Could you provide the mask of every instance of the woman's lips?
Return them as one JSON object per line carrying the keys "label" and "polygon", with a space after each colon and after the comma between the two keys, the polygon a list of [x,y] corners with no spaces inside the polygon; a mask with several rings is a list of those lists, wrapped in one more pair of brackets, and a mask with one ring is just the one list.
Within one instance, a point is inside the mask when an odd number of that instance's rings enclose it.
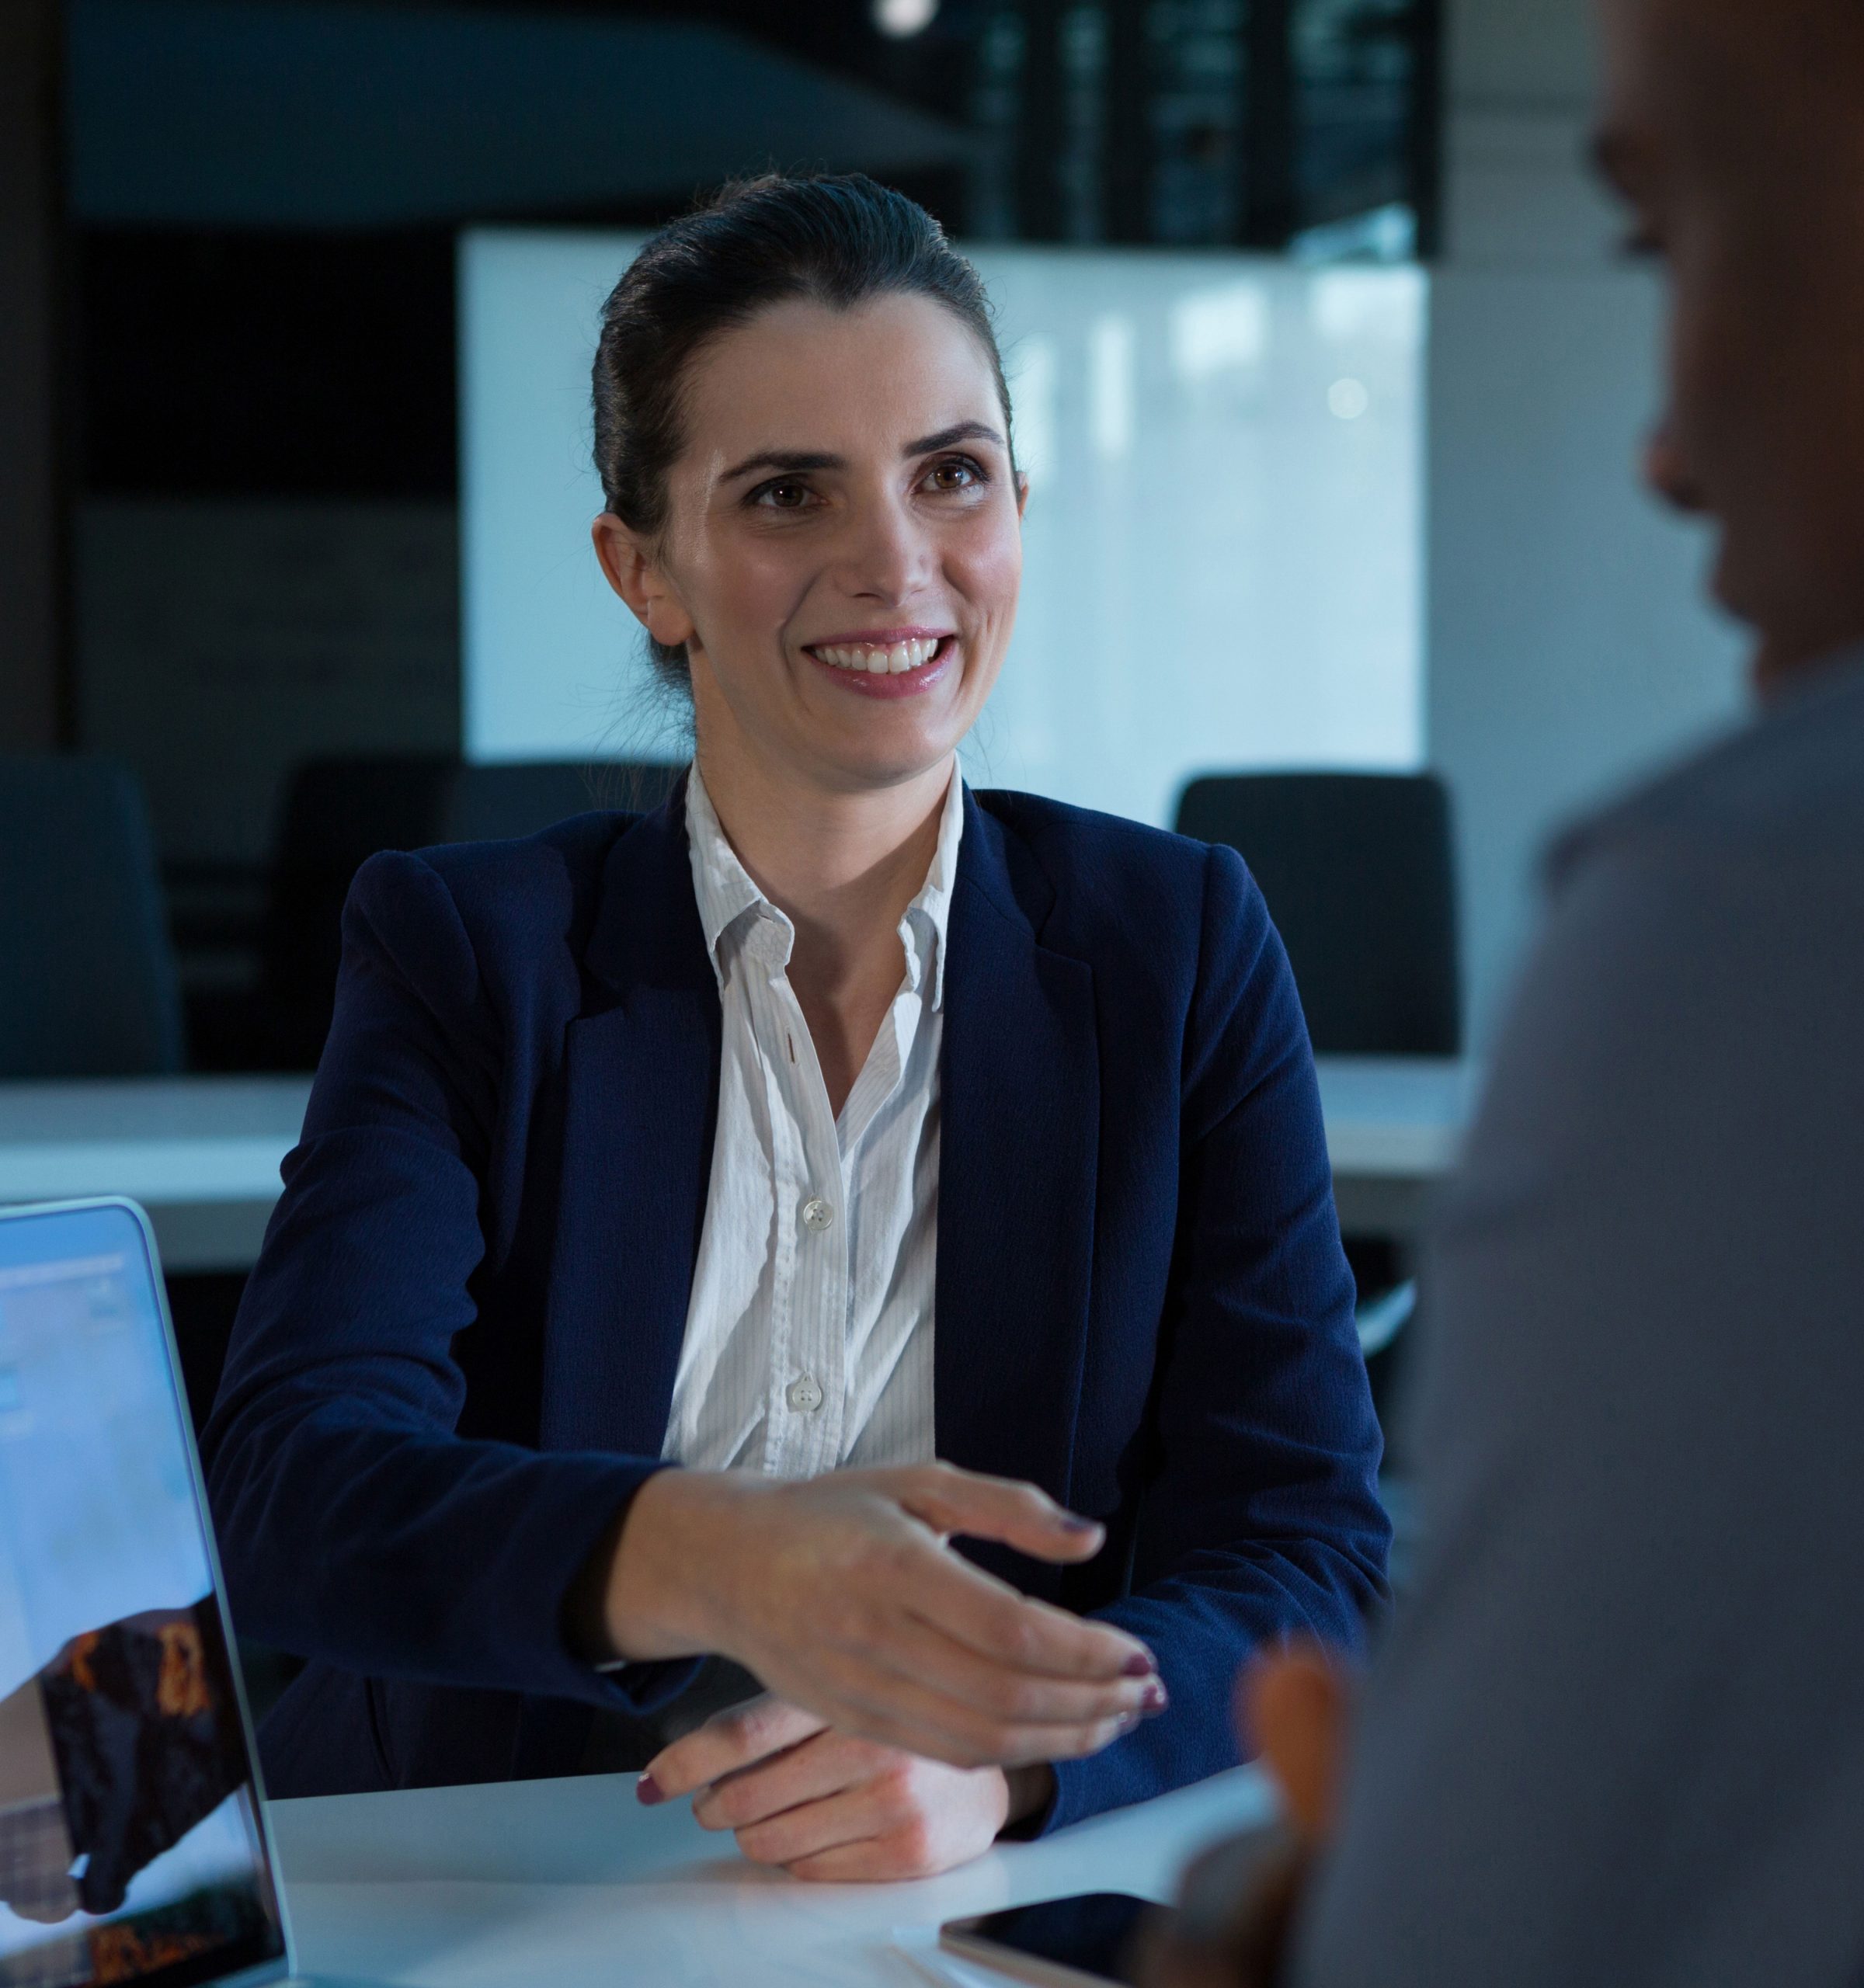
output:
{"label": "woman's lips", "polygon": [[955,635],[935,636],[914,632],[885,641],[854,639],[809,645],[804,652],[826,673],[849,690],[868,697],[895,697],[918,694],[942,679],[958,648]]}

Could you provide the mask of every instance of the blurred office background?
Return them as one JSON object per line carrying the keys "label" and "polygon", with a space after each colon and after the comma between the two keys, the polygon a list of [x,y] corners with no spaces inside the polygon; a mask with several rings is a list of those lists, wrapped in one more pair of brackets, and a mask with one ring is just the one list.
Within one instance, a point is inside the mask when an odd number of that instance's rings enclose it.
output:
{"label": "blurred office background", "polygon": [[1732,707],[1736,645],[1688,601],[1699,544],[1633,491],[1627,467],[1652,401],[1658,321],[1652,280],[1616,259],[1612,217],[1582,174],[1591,57],[1579,0],[899,0],[487,7],[342,0],[38,0],[6,10],[4,309],[5,749],[110,754],[139,776],[150,809],[200,1063],[224,1065],[259,1053],[214,1030],[230,996],[260,982],[268,884],[294,767],[334,756],[592,759],[676,752],[586,553],[580,369],[599,297],[640,232],[727,175],[771,163],[866,168],[918,195],[977,252],[999,295],[1037,497],[1020,645],[973,772],[1163,822],[1191,772],[1288,766],[1439,769],[1455,800],[1469,1016],[1480,1039],[1528,923],[1532,851],[1561,812]]}
{"label": "blurred office background", "polygon": [[[1633,461],[1655,404],[1661,304],[1583,166],[1593,73],[1584,0],[8,0],[0,14],[0,754],[16,923],[32,891],[84,939],[71,971],[115,1003],[61,1003],[40,1054],[13,1010],[12,1077],[306,1069],[329,1010],[343,887],[370,848],[523,829],[618,791],[586,768],[677,759],[683,741],[587,551],[586,372],[600,300],[643,232],[728,176],[772,165],[864,169],[913,193],[972,250],[997,297],[1032,497],[1024,606],[1005,682],[969,752],[972,774],[1239,842],[1265,878],[1325,1051],[1450,1062],[1483,1046],[1532,919],[1534,853],[1561,817],[1737,707],[1741,645],[1695,600],[1702,540],[1637,492]],[[187,1354],[207,1389],[252,1245],[185,1226],[207,1188],[165,1220]],[[99,785],[61,790],[79,819],[120,822],[153,881],[141,899],[43,859],[20,822],[52,819],[36,779],[82,759]],[[93,1107],[0,1085],[0,1199],[33,1191],[33,1166]],[[1401,1281],[1414,1201],[1348,1196],[1341,1198],[1369,1301]],[[301,1092],[201,1093],[217,1139],[301,1110]],[[171,979],[131,1016],[127,959],[159,955]]]}

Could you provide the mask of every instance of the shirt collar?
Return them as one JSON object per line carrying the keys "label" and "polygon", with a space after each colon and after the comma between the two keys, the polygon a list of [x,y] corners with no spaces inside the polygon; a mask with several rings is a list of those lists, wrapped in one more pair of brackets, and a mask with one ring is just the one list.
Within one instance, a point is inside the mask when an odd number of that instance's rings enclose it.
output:
{"label": "shirt collar", "polygon": [[728,976],[728,961],[722,943],[751,912],[780,919],[787,940],[791,935],[788,922],[763,895],[742,865],[723,832],[695,759],[689,770],[686,794],[686,820],[696,901],[708,951],[722,989]]}
{"label": "shirt collar", "polygon": [[[787,916],[763,895],[741,862],[725,834],[695,760],[689,770],[686,797],[686,818],[696,900],[709,958],[722,990],[736,952],[753,930],[768,928],[773,964],[787,966],[795,931]],[[903,915],[899,929],[905,951],[907,985],[917,991],[930,971],[930,1006],[942,1006],[947,931],[964,821],[964,783],[955,766],[942,810],[937,844],[924,884]]]}
{"label": "shirt collar", "polygon": [[[906,945],[908,980],[916,989],[928,963],[932,977],[930,1004],[934,1009],[942,1008],[948,932],[952,894],[957,878],[959,846],[964,827],[964,781],[955,763],[941,815],[937,841],[925,883],[902,919],[900,932]],[[921,944],[928,958],[922,962],[916,937]]]}

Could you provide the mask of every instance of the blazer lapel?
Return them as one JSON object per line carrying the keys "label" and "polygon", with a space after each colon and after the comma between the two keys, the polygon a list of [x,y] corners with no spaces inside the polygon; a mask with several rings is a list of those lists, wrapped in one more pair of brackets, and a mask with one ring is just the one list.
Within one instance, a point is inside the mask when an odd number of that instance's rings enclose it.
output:
{"label": "blazer lapel", "polygon": [[553,1266],[545,1389],[547,1445],[658,1455],[663,1441],[704,1220],[717,1111],[722,1015],[694,899],[684,829],[683,781],[666,803],[625,832],[611,850],[586,960],[599,998],[567,1030],[562,1199]]}
{"label": "blazer lapel", "polygon": [[[1099,1058],[1093,971],[1086,961],[1043,947],[1038,935],[1053,890],[1015,836],[967,794],[965,827],[948,928],[941,1077],[941,1122],[934,1342],[935,1422],[940,1458],[972,1469],[1031,1479],[1066,1501],[1088,1323],[1099,1135]],[[1039,1588],[1055,1584],[1017,1556],[979,1546],[972,1556]]]}

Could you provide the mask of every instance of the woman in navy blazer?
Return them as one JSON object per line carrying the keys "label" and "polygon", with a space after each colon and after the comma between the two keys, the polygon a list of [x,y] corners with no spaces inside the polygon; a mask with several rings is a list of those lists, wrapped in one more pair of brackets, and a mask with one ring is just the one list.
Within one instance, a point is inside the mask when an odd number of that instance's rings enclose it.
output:
{"label": "woman in navy blazer", "polygon": [[[293,1794],[568,1773],[589,1764],[591,1728],[620,1717],[656,1736],[643,1797],[694,1792],[701,1819],[805,1877],[913,1875],[974,1855],[1003,1826],[1050,1829],[1233,1764],[1229,1687],[1252,1646],[1299,1631],[1351,1647],[1382,1593],[1388,1528],[1375,1490],[1380,1443],[1358,1352],[1309,1049],[1288,964],[1257,889],[1234,853],[1027,795],[966,791],[945,931],[936,1096],[936,1283],[928,1333],[937,1458],[781,1483],[751,1471],[675,1468],[668,1423],[706,1225],[722,1077],[722,986],[696,902],[684,786],[656,813],[587,815],[527,840],[376,857],[352,891],[335,1024],[234,1341],[205,1445],[222,1554],[242,1628],[311,1660],[263,1735],[273,1792]],[[863,179],[770,179],[739,188],[650,242],[609,300],[596,370],[603,568],[692,696],[704,784],[738,859],[795,928],[790,974],[836,1110],[901,984],[903,914],[926,879],[962,738],[996,680],[1015,608],[1022,501],[1000,366],[977,279],[919,208]],[[708,1654],[745,1665],[771,1694],[666,1746]]]}

